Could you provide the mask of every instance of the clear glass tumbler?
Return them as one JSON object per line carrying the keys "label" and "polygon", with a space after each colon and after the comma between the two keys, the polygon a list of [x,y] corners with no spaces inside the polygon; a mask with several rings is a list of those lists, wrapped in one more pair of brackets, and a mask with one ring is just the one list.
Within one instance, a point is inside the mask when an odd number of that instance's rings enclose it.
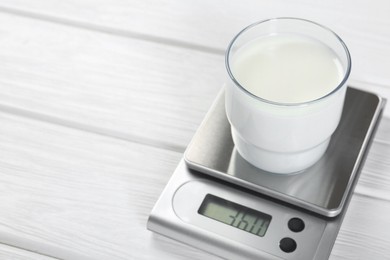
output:
{"label": "clear glass tumbler", "polygon": [[253,165],[266,171],[285,174],[300,172],[316,163],[326,151],[331,137],[339,123],[343,107],[346,90],[346,83],[351,71],[351,58],[347,47],[340,37],[328,28],[307,20],[295,18],[276,18],[255,23],[242,30],[231,42],[226,53],[226,66],[229,77],[226,87],[225,103],[227,116],[231,126],[232,137],[236,148],[241,156]]}

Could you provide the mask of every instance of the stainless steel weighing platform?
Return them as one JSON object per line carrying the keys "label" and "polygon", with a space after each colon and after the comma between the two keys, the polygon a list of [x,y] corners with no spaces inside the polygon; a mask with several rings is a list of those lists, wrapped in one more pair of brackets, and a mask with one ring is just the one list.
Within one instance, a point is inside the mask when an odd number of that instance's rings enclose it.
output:
{"label": "stainless steel weighing platform", "polygon": [[152,211],[148,221],[148,229],[209,252],[228,259],[327,259],[330,253],[339,230],[363,163],[386,101],[374,94],[348,87],[341,121],[324,156],[315,165],[301,173],[293,175],[280,175],[262,171],[246,162],[236,151],[231,137],[230,126],[225,113],[223,91],[219,94],[199,129],[187,149],[183,158],[160,197]]}

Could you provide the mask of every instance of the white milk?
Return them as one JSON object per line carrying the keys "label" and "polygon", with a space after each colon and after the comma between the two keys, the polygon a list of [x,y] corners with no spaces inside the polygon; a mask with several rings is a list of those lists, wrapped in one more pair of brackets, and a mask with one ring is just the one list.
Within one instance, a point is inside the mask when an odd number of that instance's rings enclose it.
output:
{"label": "white milk", "polygon": [[337,127],[340,119],[343,106],[346,88],[345,84],[338,88],[345,74],[345,69],[336,55],[331,49],[319,42],[297,34],[278,34],[270,36],[263,37],[250,41],[238,49],[228,53],[231,76],[244,88],[255,96],[249,94],[233,81],[226,85],[226,113],[231,125],[232,137],[236,148],[242,157],[257,167],[271,172],[282,173],[298,172],[312,165],[320,159],[327,149],[331,136]]}
{"label": "white milk", "polygon": [[294,35],[276,35],[272,36],[259,38],[252,41],[241,47],[233,57],[231,65],[234,76],[243,87],[253,94],[264,99],[275,102],[284,103],[299,103],[317,99],[326,95],[334,90],[342,80],[344,73],[343,68],[337,56],[331,49],[317,41],[302,36]]}

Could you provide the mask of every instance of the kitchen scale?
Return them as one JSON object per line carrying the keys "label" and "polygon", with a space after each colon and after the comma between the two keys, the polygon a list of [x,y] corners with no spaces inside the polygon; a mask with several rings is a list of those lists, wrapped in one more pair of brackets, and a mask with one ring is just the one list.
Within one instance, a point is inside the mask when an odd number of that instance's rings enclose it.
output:
{"label": "kitchen scale", "polygon": [[187,149],[185,154],[153,209],[147,224],[148,229],[227,259],[328,259],[344,217],[364,160],[385,104],[385,100],[374,94],[348,87],[341,121],[331,140],[329,147],[321,160],[307,170],[295,175],[281,175],[262,171],[246,162],[237,152],[231,137],[230,126],[225,113],[224,92],[220,92],[211,108]]}

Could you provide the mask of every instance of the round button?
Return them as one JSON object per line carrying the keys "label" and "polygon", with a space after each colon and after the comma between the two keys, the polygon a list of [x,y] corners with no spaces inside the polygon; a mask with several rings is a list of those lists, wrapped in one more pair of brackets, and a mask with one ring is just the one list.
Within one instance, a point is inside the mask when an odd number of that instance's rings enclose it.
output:
{"label": "round button", "polygon": [[289,229],[294,232],[301,232],[305,227],[305,225],[302,219],[298,218],[293,218],[289,220],[288,225]]}
{"label": "round button", "polygon": [[294,251],[297,247],[297,245],[295,241],[291,238],[286,237],[286,238],[281,239],[279,243],[279,246],[281,250],[287,253],[290,253]]}

